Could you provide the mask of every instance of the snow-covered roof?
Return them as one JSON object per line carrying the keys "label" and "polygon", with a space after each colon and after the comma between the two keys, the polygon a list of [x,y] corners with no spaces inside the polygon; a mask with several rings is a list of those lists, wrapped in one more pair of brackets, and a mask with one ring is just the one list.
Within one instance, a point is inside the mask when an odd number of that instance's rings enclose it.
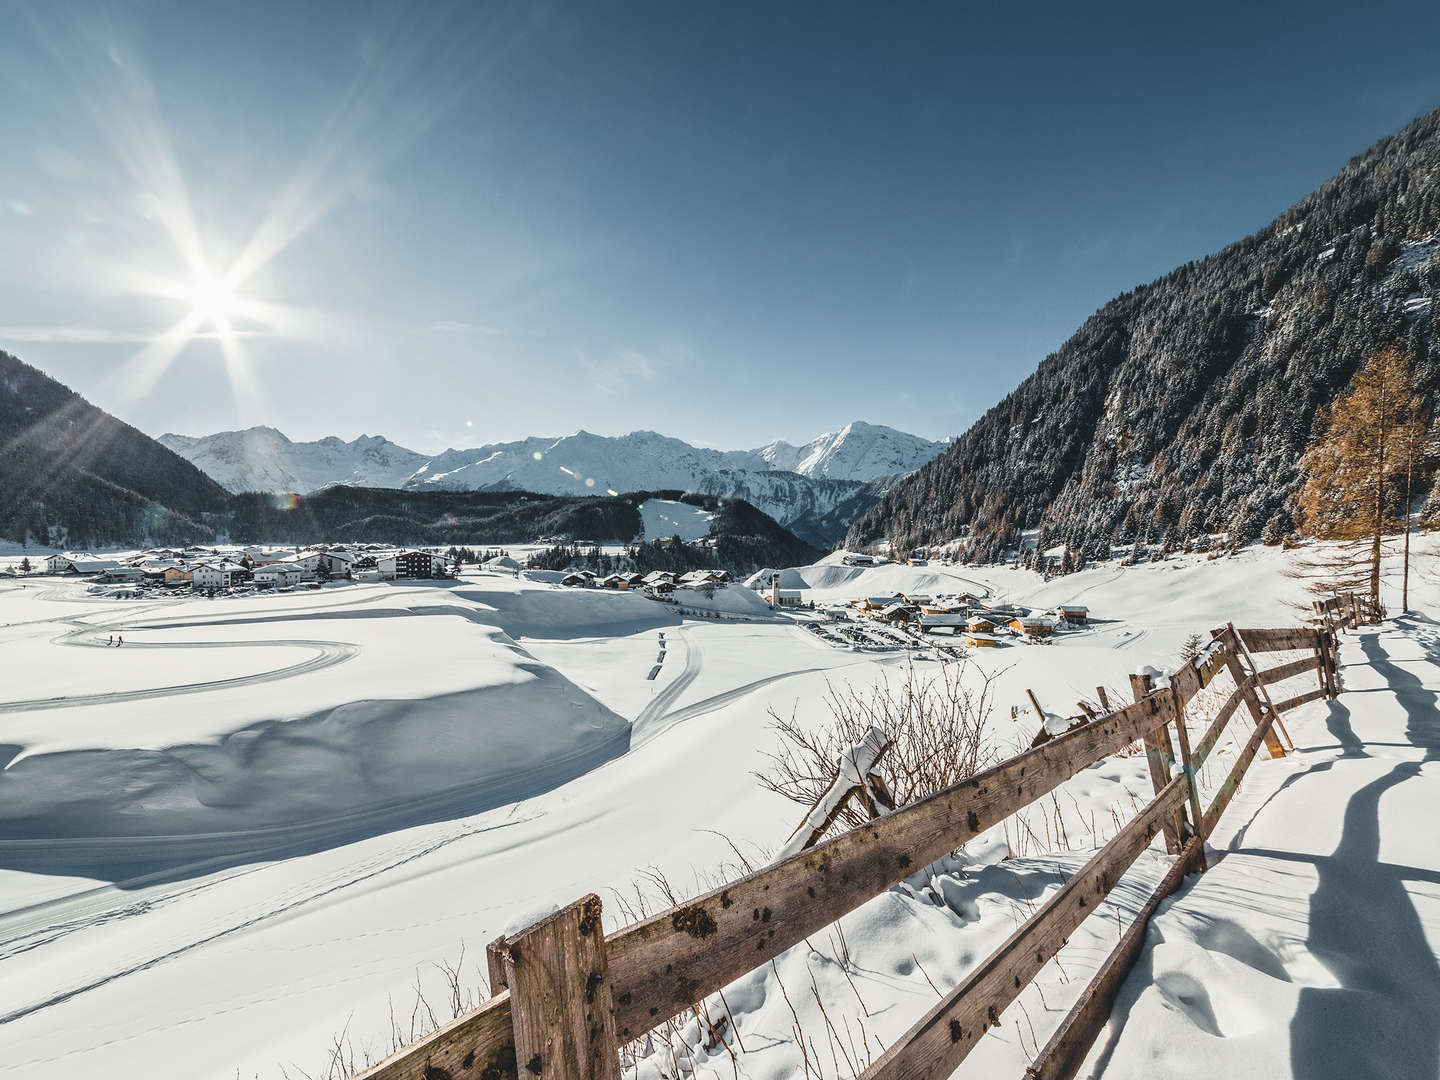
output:
{"label": "snow-covered roof", "polygon": [[1083,605],[1073,604],[1060,604],[1056,606],[1056,611],[1078,613],[1088,613],[1088,607]]}

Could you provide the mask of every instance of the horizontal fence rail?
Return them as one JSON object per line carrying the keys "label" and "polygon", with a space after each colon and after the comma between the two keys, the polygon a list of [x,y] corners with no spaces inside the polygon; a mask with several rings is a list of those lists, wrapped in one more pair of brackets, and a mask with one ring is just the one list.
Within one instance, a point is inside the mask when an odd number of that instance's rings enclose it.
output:
{"label": "horizontal fence rail", "polygon": [[[1035,1080],[1072,1077],[1109,1015],[1114,995],[1140,948],[1146,924],[1162,898],[1174,892],[1187,872],[1204,869],[1204,845],[1263,744],[1272,756],[1284,755],[1279,713],[1337,693],[1336,631],[1381,617],[1369,600],[1340,598],[1316,604],[1318,628],[1250,629],[1216,628],[1209,646],[1157,688],[1148,677],[1134,677],[1136,702],[1076,727],[981,773],[609,935],[600,931],[600,900],[593,895],[490,947],[493,998],[360,1075],[360,1080],[436,1078],[607,1080],[618,1076],[618,1047],[646,1034],[1054,790],[1086,767],[1137,742],[1145,743],[1155,796],[1020,928],[860,1075],[866,1079],[948,1076],[1160,832],[1177,859],[1028,1071]],[[1243,704],[1255,726],[1209,807],[1201,810],[1196,775]],[[1226,671],[1236,686],[1192,749],[1185,712],[1195,695]],[[1312,671],[1319,687],[1272,704],[1265,688]],[[1302,651],[1312,654],[1265,669],[1256,668],[1253,654]]]}

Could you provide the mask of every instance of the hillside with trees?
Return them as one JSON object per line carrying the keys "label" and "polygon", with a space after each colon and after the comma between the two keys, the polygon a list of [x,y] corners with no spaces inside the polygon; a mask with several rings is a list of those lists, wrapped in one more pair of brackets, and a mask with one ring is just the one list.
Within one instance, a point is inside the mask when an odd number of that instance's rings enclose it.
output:
{"label": "hillside with trees", "polygon": [[230,495],[204,473],[138,430],[90,404],[71,390],[10,354],[0,352],[0,536],[24,543],[84,548],[149,541],[170,544],[214,539],[217,517],[229,507]]}
{"label": "hillside with trees", "polygon": [[1112,300],[939,457],[907,478],[851,526],[844,543],[852,549],[887,540],[899,551],[960,540],[968,558],[987,562],[1016,546],[1023,530],[1036,529],[1041,550],[1063,544],[1082,556],[1108,555],[1112,544],[1180,545],[1223,531],[1233,542],[1278,538],[1296,527],[1293,498],[1301,482],[1300,461],[1316,431],[1316,415],[1344,391],[1367,356],[1393,345],[1408,355],[1423,403],[1432,405],[1440,382],[1440,347],[1434,321],[1440,286],[1440,114],[1437,109],[1353,159],[1334,178],[1254,235]]}

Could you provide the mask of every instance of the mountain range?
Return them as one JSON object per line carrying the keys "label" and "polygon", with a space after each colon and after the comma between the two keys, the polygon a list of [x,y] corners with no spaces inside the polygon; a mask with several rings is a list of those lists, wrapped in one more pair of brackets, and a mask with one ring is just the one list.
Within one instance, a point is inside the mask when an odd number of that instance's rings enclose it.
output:
{"label": "mountain range", "polygon": [[166,434],[158,439],[229,490],[312,493],[334,485],[443,491],[526,491],[554,495],[673,489],[745,499],[812,544],[828,548],[857,515],[875,503],[896,480],[933,458],[946,445],[883,426],[856,422],[797,447],[780,440],[754,450],[724,451],[701,447],[647,430],[611,438],[582,431],[560,437],[541,437],[446,451],[431,458],[374,435],[347,442],[335,437],[296,443],[273,428],[259,427],[198,437]]}
{"label": "mountain range", "polygon": [[1022,530],[1037,529],[1040,550],[1064,543],[1073,551],[1108,555],[1112,543],[1180,544],[1223,530],[1232,542],[1277,540],[1295,526],[1290,499],[1301,479],[1299,463],[1321,411],[1342,392],[1365,359],[1383,346],[1398,345],[1411,354],[1421,394],[1433,408],[1440,390],[1440,336],[1435,332],[1440,293],[1440,113],[1437,109],[1353,159],[1335,176],[1259,232],[1107,303],[1017,388],[930,463],[902,480],[851,526],[845,541],[852,548],[889,540],[897,551],[956,541],[970,558],[985,562],[1017,546]]}
{"label": "mountain range", "polygon": [[[269,493],[232,493],[168,447],[99,409],[37,369],[0,350],[0,541],[68,549],[213,543],[219,541],[303,544],[336,541],[440,545],[483,543],[522,544],[569,536],[608,544],[637,542],[644,534],[642,508],[650,498],[684,499],[706,515],[710,528],[704,544],[676,544],[668,540],[635,545],[634,563],[692,568],[717,561],[737,573],[750,573],[762,566],[810,562],[822,553],[743,500],[675,491],[541,495],[517,490],[463,491],[432,487],[409,489],[332,484],[304,499],[280,499]],[[354,471],[361,461],[382,472],[390,451],[381,440],[356,440],[349,467]],[[334,465],[346,444],[328,439],[321,444]]]}

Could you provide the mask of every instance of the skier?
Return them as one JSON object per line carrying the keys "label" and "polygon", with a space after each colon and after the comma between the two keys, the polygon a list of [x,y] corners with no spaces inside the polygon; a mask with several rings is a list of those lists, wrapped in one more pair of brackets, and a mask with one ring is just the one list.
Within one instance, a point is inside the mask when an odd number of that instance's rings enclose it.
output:
{"label": "skier", "polygon": [[116,646],[118,647],[123,646],[123,635],[117,637]]}
{"label": "skier", "polygon": [[114,635],[112,634],[107,640],[107,647],[108,647],[114,644]]}

